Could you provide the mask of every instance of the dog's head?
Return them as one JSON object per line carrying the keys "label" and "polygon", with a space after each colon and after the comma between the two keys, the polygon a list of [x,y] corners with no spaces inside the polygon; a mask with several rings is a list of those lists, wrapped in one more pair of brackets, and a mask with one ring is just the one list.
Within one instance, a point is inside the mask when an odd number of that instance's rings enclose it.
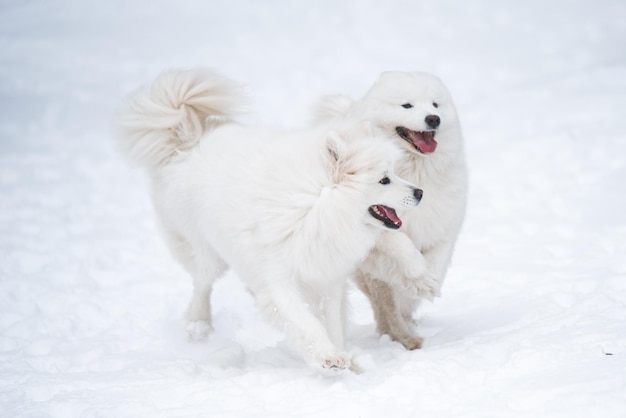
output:
{"label": "dog's head", "polygon": [[[417,72],[394,72],[384,72],[378,80],[360,101],[355,102],[351,109],[352,115],[370,121],[389,136],[398,139],[405,148],[416,154],[423,156],[435,153],[440,145],[438,140],[445,135],[446,130],[457,129],[459,124],[455,107],[448,91],[443,83],[436,77],[430,74]],[[453,141],[457,135],[451,135]]]}
{"label": "dog's head", "polygon": [[422,190],[395,175],[394,170],[394,164],[401,155],[397,147],[384,138],[372,136],[371,128],[366,128],[367,134],[352,132],[348,135],[334,131],[329,133],[327,140],[327,150],[332,169],[334,187],[342,192],[344,198],[351,201],[350,205],[358,209],[365,218],[366,223],[389,229],[398,229],[403,225],[398,212],[418,205],[422,197]]}

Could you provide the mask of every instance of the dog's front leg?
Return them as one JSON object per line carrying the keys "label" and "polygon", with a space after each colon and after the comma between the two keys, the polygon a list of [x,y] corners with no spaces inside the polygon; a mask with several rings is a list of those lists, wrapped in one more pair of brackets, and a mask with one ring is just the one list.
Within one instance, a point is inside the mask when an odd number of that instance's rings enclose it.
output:
{"label": "dog's front leg", "polygon": [[267,285],[254,291],[261,308],[275,325],[284,331],[289,341],[311,366],[331,370],[342,370],[350,367],[351,361],[349,357],[343,350],[343,346],[337,346],[331,339],[326,329],[318,317],[308,308],[306,303],[293,281],[287,280],[272,280],[265,281]]}
{"label": "dog's front leg", "polygon": [[406,234],[399,232],[385,232],[378,240],[372,254],[372,261],[367,266],[367,270],[376,277],[403,288],[407,296],[415,299],[422,298],[430,300],[439,295],[439,283],[435,274],[429,267],[428,262]]}
{"label": "dog's front leg", "polygon": [[445,242],[437,245],[423,252],[424,257],[429,270],[435,273],[439,283],[439,288],[441,288],[451,261],[454,248],[454,241],[449,242]]}
{"label": "dog's front leg", "polygon": [[323,322],[332,342],[339,348],[343,350],[345,346],[346,306],[346,285],[345,278],[342,278],[336,283],[325,285],[320,302],[320,310],[319,315]]}

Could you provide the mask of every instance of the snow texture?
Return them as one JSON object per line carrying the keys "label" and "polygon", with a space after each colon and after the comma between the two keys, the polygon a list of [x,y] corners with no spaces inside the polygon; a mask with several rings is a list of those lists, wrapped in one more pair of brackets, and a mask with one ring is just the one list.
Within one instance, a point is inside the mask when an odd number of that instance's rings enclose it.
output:
{"label": "snow texture", "polygon": [[[626,4],[623,0],[430,1],[386,0],[291,2],[277,1],[154,1],[3,0],[0,9],[0,417],[198,417],[325,416],[370,417],[625,417],[626,413]],[[191,291],[191,280],[167,253],[155,224],[145,173],[128,165],[114,146],[111,123],[115,108],[129,91],[152,80],[162,69],[205,65],[246,84],[253,100],[244,121],[290,127],[306,125],[313,102],[324,93],[343,93],[359,98],[384,70],[423,70],[438,74],[450,88],[462,119],[471,174],[470,209],[441,298],[424,306],[418,317],[425,348],[411,352],[375,333],[371,310],[363,295],[351,289],[350,349],[365,372],[322,377],[289,352],[282,335],[264,322],[234,273],[219,282],[214,293],[214,329],[207,342],[188,341],[182,317]]]}

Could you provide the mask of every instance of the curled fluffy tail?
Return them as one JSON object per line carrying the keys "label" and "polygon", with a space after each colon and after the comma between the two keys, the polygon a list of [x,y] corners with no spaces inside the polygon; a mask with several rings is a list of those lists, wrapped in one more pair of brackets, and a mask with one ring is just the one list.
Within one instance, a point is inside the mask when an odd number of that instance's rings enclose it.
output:
{"label": "curled fluffy tail", "polygon": [[162,73],[149,88],[141,89],[130,95],[118,115],[116,123],[122,148],[131,159],[145,166],[154,167],[163,165],[178,152],[189,149],[198,144],[199,140],[207,126],[207,118],[220,119],[228,119],[236,113],[238,107],[245,103],[239,87],[233,82],[205,69],[178,70]]}

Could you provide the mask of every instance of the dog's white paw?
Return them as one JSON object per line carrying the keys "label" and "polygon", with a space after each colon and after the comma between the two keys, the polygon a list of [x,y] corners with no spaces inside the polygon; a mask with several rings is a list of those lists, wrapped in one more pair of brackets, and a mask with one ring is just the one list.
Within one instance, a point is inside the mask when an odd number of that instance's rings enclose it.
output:
{"label": "dog's white paw", "polygon": [[406,276],[401,279],[401,285],[407,293],[408,297],[416,299],[426,299],[431,301],[436,297],[440,296],[439,283],[437,276],[427,271],[426,273],[416,277],[408,277]]}
{"label": "dog's white paw", "polygon": [[186,327],[189,339],[192,341],[201,341],[206,340],[212,329],[211,325],[207,322],[202,320],[198,320],[196,321],[189,321]]}
{"label": "dog's white paw", "polygon": [[351,360],[349,356],[345,353],[340,353],[340,354],[324,356],[322,360],[322,368],[328,371],[335,372],[340,372],[351,367]]}

